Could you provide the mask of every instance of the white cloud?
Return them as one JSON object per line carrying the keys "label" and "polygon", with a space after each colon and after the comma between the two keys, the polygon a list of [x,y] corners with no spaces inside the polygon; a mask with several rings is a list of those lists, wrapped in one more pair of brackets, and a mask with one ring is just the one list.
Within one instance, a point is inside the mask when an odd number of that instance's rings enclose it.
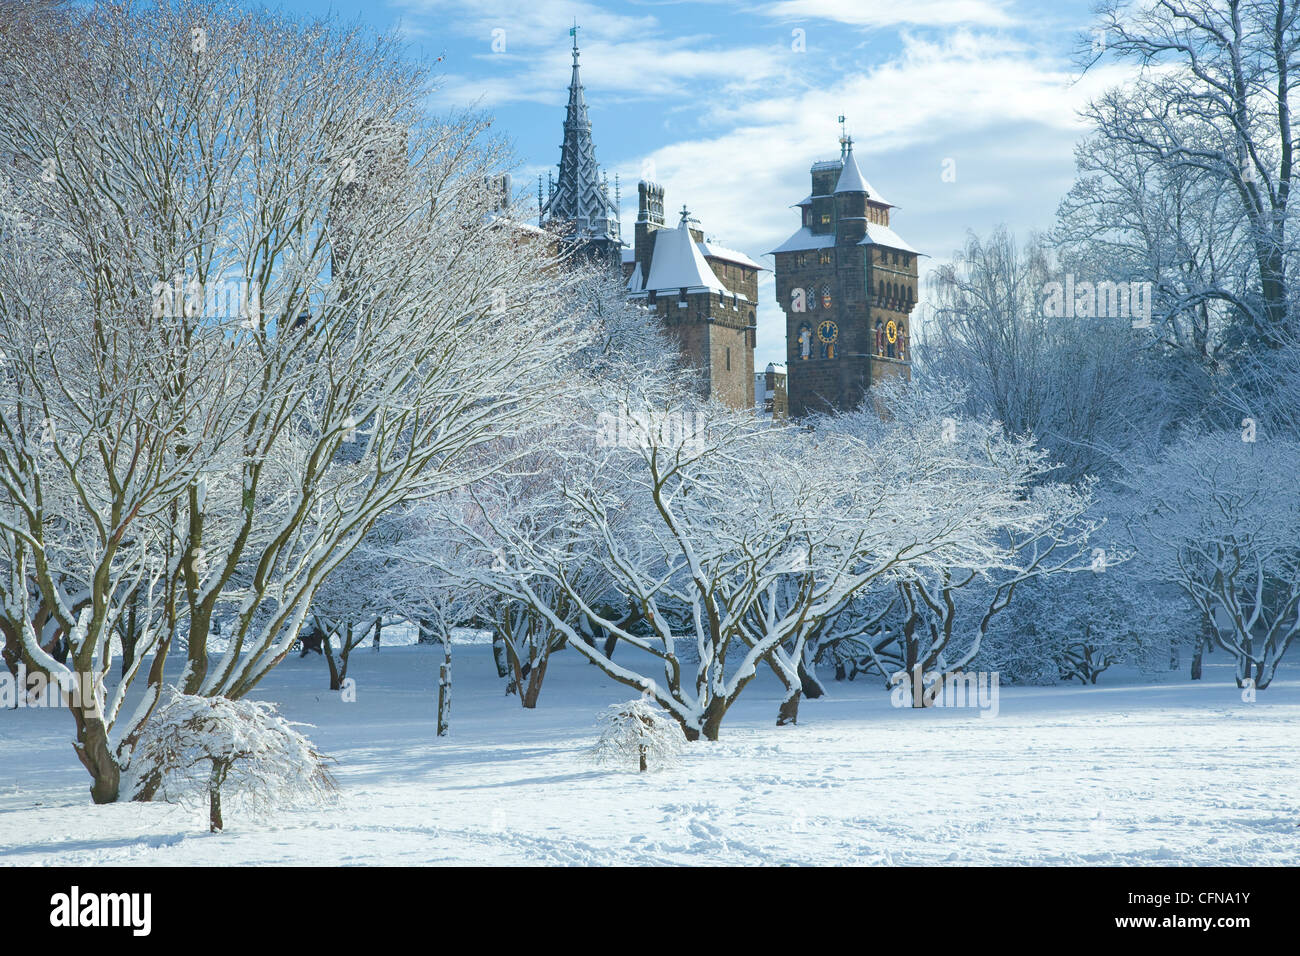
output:
{"label": "white cloud", "polygon": [[780,0],[759,9],[768,16],[788,20],[821,19],[858,27],[877,28],[907,25],[938,26],[975,25],[989,27],[1010,27],[1017,22],[1006,10],[1007,4],[995,0],[877,0]]}
{"label": "white cloud", "polygon": [[623,16],[594,5],[543,0],[525,4],[500,0],[472,3],[467,0],[399,0],[397,5],[408,14],[402,27],[409,37],[444,41],[447,73],[440,77],[434,104],[444,106],[476,102],[486,108],[513,103],[562,103],[572,60],[566,34],[573,19],[578,19],[583,85],[600,92],[604,104],[641,100],[697,99],[701,89],[739,91],[768,87],[798,66],[778,38],[766,46],[728,44],[725,39],[704,34],[667,33],[657,19],[647,15]]}

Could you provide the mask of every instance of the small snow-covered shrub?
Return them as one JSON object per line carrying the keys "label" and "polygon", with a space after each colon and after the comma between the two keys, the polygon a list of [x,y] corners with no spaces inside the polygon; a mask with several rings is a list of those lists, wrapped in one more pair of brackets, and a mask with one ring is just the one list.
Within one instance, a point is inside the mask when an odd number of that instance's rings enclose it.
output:
{"label": "small snow-covered shrub", "polygon": [[678,722],[653,704],[642,698],[610,706],[597,721],[604,729],[591,754],[598,766],[624,767],[637,765],[640,771],[664,769],[674,765],[686,744],[686,739]]}
{"label": "small snow-covered shrub", "polygon": [[296,727],[305,725],[291,723],[278,714],[274,704],[176,693],[149,720],[130,757],[128,792],[138,793],[146,787],[152,791],[152,799],[183,804],[208,800],[211,832],[222,830],[222,791],[223,785],[242,811],[256,815],[291,805],[320,805],[337,791],[326,765],[329,761]]}

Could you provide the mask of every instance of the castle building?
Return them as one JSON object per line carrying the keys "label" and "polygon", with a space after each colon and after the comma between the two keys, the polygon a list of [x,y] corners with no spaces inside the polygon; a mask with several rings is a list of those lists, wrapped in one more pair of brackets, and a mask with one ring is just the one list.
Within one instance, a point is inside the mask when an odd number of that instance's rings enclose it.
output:
{"label": "castle building", "polygon": [[734,409],[748,409],[754,405],[754,359],[758,273],[763,267],[743,253],[708,242],[684,205],[676,228],[667,228],[663,218],[663,186],[643,181],[638,184],[639,208],[632,249],[623,251],[623,265],[629,297],[654,310],[678,345],[683,363],[701,369],[705,396],[715,398]]}
{"label": "castle building", "polygon": [[573,63],[558,176],[551,179],[544,200],[539,177],[539,225],[561,240],[621,267],[629,298],[656,313],[678,348],[683,364],[700,370],[703,394],[738,410],[754,406],[754,361],[758,273],[763,267],[743,253],[706,241],[699,224],[683,207],[677,227],[669,227],[664,220],[664,188],[646,180],[638,184],[639,212],[631,249],[621,240],[617,178],[613,198],[596,161],[591,127],[580,72],[576,24],[571,31]]}
{"label": "castle building", "polygon": [[843,137],[839,160],[818,162],[811,167],[811,194],[793,207],[800,209],[801,227],[774,251],[776,297],[786,316],[788,404],[791,417],[825,411],[854,409],[862,403],[872,385],[896,375],[910,380],[910,317],[917,298],[919,253],[890,228],[891,205],[866,181],[854,157],[851,138]]}

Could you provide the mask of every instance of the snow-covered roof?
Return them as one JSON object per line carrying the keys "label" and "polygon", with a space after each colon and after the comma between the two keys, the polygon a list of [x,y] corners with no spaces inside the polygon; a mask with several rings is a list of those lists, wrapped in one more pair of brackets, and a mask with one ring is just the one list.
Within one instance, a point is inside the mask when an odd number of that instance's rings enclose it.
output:
{"label": "snow-covered roof", "polygon": [[720,292],[727,291],[708,265],[700,249],[691,236],[688,223],[684,219],[675,230],[663,229],[657,232],[649,275],[644,287],[647,292],[685,288],[692,291],[710,290]]}
{"label": "snow-covered roof", "polygon": [[635,250],[629,247],[625,247],[620,250],[621,258],[621,263],[626,264],[635,260]]}
{"label": "snow-covered roof", "polygon": [[924,255],[913,248],[907,243],[895,232],[891,228],[875,223],[868,222],[866,226],[867,236],[857,244],[862,245],[877,245],[908,252],[918,255]]}
{"label": "snow-covered roof", "polygon": [[810,193],[807,197],[795,204],[793,204],[791,208],[803,207],[811,204],[814,196]]}
{"label": "snow-covered roof", "polygon": [[870,199],[878,203],[891,206],[865,179],[853,155],[851,143],[847,151],[842,171],[834,190],[836,194],[844,192],[855,192],[866,193]]}
{"label": "snow-covered roof", "polygon": [[784,364],[768,363],[767,370],[780,375],[787,374],[787,366]]}
{"label": "snow-covered roof", "polygon": [[769,254],[834,247],[835,237],[834,233],[820,234],[815,234],[807,227],[802,227],[776,249],[771,250]]}
{"label": "snow-covered roof", "polygon": [[705,256],[721,259],[748,267],[761,270],[766,268],[741,252],[707,242],[697,243]]}
{"label": "snow-covered roof", "polygon": [[629,291],[641,291],[643,286],[643,278],[640,263],[636,263],[633,271],[627,280],[626,287]]}

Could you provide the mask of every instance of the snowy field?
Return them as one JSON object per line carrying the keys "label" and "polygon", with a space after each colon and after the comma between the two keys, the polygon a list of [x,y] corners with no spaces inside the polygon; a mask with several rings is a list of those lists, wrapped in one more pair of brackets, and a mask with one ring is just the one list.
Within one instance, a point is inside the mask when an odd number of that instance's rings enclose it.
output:
{"label": "snowy field", "polygon": [[679,768],[655,774],[596,770],[586,752],[595,739],[594,718],[602,706],[632,697],[570,651],[553,657],[537,711],[526,711],[502,692],[486,646],[457,646],[451,737],[433,736],[435,673],[441,650],[411,646],[355,651],[349,674],[358,681],[355,704],[327,691],[326,666],[318,656],[287,659],[258,689],[292,719],[316,725],[308,734],[338,761],[339,805],[251,821],[228,812],[226,832],[207,834],[205,810],[128,803],[92,808],[86,775],[71,750],[72,720],[65,710],[0,710],[0,863],[13,865],[436,864],[1300,864],[1296,729],[1300,724],[1300,680],[1289,666],[1255,704],[1243,703],[1226,667],[1209,666],[1203,683],[1170,673],[1163,684],[1125,674],[1100,687],[1002,688],[999,716],[982,720],[976,710],[899,710],[878,683],[830,683],[829,698],[802,703],[799,727],[775,727],[778,687],[766,674],[745,692],[724,723],[721,742],[690,745]]}

